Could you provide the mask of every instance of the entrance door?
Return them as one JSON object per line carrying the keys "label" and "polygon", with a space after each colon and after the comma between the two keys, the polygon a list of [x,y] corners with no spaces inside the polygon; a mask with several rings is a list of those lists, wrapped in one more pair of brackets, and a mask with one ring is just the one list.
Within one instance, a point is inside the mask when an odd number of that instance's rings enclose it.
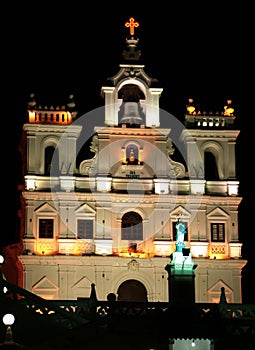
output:
{"label": "entrance door", "polygon": [[147,302],[147,291],[144,285],[140,282],[132,279],[133,280],[128,280],[122,283],[118,289],[118,295],[117,300],[120,301],[142,302]]}

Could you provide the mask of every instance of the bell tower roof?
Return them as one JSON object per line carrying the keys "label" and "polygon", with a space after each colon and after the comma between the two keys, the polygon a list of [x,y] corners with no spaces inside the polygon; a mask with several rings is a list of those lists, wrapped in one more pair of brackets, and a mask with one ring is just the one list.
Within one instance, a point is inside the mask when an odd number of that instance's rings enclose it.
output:
{"label": "bell tower roof", "polygon": [[159,98],[163,90],[162,88],[158,87],[158,80],[147,75],[144,70],[144,65],[140,63],[141,52],[138,47],[139,39],[134,36],[135,30],[140,24],[132,17],[125,23],[125,27],[129,28],[129,35],[126,39],[126,47],[122,53],[124,61],[119,65],[120,69],[117,74],[109,78],[106,85],[102,87],[102,93],[105,97],[106,112],[105,113],[105,125],[117,126],[121,124],[127,124],[136,127],[140,125],[147,127],[160,127],[159,114]]}

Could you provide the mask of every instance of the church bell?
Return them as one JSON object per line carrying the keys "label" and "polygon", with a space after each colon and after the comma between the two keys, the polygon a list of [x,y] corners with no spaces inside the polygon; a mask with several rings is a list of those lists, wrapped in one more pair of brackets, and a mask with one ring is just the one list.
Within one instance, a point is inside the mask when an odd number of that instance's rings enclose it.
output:
{"label": "church bell", "polygon": [[139,114],[138,103],[136,102],[124,102],[124,110],[123,115],[121,119],[121,123],[124,124],[144,124],[144,122],[140,115]]}

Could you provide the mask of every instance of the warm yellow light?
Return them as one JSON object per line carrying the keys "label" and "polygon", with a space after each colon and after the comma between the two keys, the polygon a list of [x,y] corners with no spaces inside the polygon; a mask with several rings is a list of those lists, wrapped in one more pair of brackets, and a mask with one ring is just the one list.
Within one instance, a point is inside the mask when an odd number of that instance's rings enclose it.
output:
{"label": "warm yellow light", "polygon": [[226,255],[224,254],[215,253],[211,253],[210,255],[209,253],[209,258],[212,259],[217,260],[215,259],[220,260],[226,259]]}
{"label": "warm yellow light", "polygon": [[41,248],[40,250],[36,251],[35,250],[33,254],[37,255],[41,255],[45,256],[48,255],[46,256],[54,255],[55,252],[53,250],[49,249],[45,249]]}
{"label": "warm yellow light", "polygon": [[30,123],[35,123],[42,124],[40,123],[55,124],[71,124],[73,119],[73,118],[72,114],[68,111],[50,110],[29,110],[28,114]]}
{"label": "warm yellow light", "polygon": [[36,114],[34,111],[29,111],[29,123],[34,123],[35,122],[35,118]]}
{"label": "warm yellow light", "polygon": [[72,117],[70,112],[67,112],[67,122],[68,124],[71,120],[72,122]]}
{"label": "warm yellow light", "polygon": [[187,110],[188,114],[194,114],[195,110],[195,106],[193,104],[193,99],[190,98],[188,101],[189,102],[187,106]]}
{"label": "warm yellow light", "polygon": [[228,105],[224,106],[224,115],[229,116],[233,115],[234,111],[234,109],[232,105],[232,100],[227,100],[227,104]]}
{"label": "warm yellow light", "polygon": [[150,258],[154,256],[154,254],[150,253],[142,252],[138,253],[140,252],[121,252],[117,255],[120,257],[127,258],[133,257],[131,258]]}

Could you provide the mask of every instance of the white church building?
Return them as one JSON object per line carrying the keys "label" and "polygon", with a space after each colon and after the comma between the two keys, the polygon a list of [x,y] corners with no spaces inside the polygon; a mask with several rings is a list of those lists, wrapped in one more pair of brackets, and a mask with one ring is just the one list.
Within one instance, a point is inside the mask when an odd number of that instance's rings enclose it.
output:
{"label": "white church building", "polygon": [[191,98],[188,102],[183,123],[176,117],[160,108],[160,99],[163,89],[157,79],[149,77],[141,61],[138,38],[134,35],[134,26],[129,26],[130,33],[126,40],[122,63],[116,69],[116,75],[110,77],[102,88],[105,105],[82,116],[76,110],[75,99],[71,94],[67,106],[56,106],[42,107],[34,94],[30,96],[27,121],[24,125],[21,145],[24,183],[20,216],[23,251],[18,258],[22,266],[22,281],[24,288],[46,299],[74,299],[90,296],[91,284],[95,283],[98,300],[106,300],[109,293],[115,293],[117,300],[134,301],[168,301],[168,274],[165,268],[176,249],[176,225],[180,218],[185,226],[183,255],[191,258],[197,266],[195,272],[195,302],[219,302],[222,287],[224,287],[227,300],[233,303],[242,303],[241,275],[247,260],[242,259],[238,228],[238,208],[242,199],[239,195],[239,182],[236,177],[236,141],[240,131],[235,128],[235,117],[232,101],[228,100],[219,113],[202,113]]}

